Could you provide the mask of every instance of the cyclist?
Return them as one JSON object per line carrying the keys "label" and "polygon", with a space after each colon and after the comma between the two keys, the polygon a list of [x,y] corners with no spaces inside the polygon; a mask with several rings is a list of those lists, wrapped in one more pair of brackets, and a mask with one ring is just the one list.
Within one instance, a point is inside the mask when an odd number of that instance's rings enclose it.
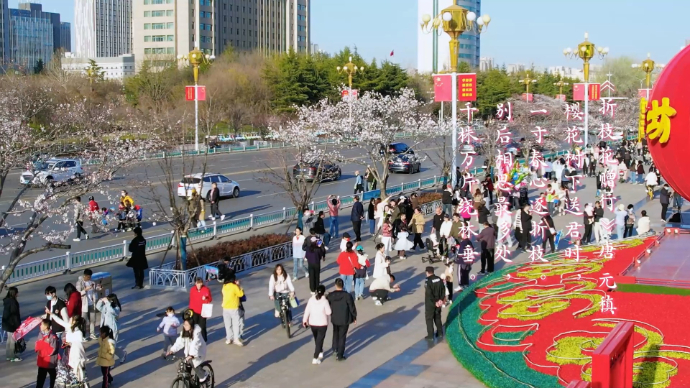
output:
{"label": "cyclist", "polygon": [[203,338],[201,332],[201,326],[195,325],[191,319],[187,318],[182,325],[183,329],[175,343],[166,354],[166,357],[172,355],[180,350],[184,350],[185,362],[189,364],[191,362],[194,369],[195,373],[199,379],[199,383],[203,383],[208,377],[200,366],[205,361],[206,353],[206,343]]}
{"label": "cyclist", "polygon": [[647,188],[650,198],[650,199],[653,198],[655,185],[656,187],[658,183],[658,177],[656,173],[653,168],[652,169],[651,167],[649,172],[645,177],[645,184]]}
{"label": "cyclist", "polygon": [[[274,301],[275,309],[275,317],[280,318],[280,298],[293,297],[295,290],[290,277],[287,273],[282,265],[278,264],[275,268],[272,275],[270,277],[268,294],[270,300]],[[286,325],[291,320],[290,307],[288,302],[288,315]]]}

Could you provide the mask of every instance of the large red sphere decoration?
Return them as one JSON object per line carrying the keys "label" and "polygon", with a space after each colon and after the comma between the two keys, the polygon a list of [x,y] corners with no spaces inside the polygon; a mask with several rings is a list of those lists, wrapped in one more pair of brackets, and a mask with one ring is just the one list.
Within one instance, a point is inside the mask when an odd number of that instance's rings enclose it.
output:
{"label": "large red sphere decoration", "polygon": [[648,110],[652,105],[652,101],[657,100],[661,107],[663,97],[669,99],[669,105],[676,110],[676,115],[670,118],[670,136],[666,143],[659,142],[659,138],[653,139],[647,138],[649,148],[655,164],[665,181],[686,200],[690,200],[690,45],[675,56],[667,65],[655,83],[648,105]]}

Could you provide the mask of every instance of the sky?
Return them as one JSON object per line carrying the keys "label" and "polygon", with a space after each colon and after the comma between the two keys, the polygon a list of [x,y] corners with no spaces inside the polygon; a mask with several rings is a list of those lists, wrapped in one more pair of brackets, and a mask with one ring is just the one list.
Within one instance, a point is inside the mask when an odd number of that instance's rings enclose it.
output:
{"label": "sky", "polygon": [[[575,47],[583,40],[585,32],[589,32],[590,42],[610,48],[610,56],[630,56],[642,61],[649,52],[657,63],[667,63],[690,38],[690,33],[687,29],[687,17],[690,13],[690,1],[685,0],[535,0],[483,0],[482,12],[491,16],[492,22],[481,38],[481,56],[493,57],[496,65],[515,63],[540,66],[561,66],[580,67],[582,61],[566,59],[561,52],[567,47]],[[319,49],[330,53],[339,51],[346,46],[355,47],[365,59],[391,60],[406,68],[416,66],[416,47],[421,15],[417,15],[417,0],[311,0],[312,22],[312,42],[319,45]],[[62,21],[74,22],[74,0],[33,0],[43,4],[46,11],[62,13]],[[19,0],[9,0],[10,7],[16,7]],[[388,56],[392,50],[396,54],[392,57]]]}

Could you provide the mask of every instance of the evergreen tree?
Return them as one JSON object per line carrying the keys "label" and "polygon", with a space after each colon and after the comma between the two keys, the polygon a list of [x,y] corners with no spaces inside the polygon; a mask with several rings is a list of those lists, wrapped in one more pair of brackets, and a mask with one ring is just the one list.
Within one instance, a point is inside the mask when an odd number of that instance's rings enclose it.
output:
{"label": "evergreen tree", "polygon": [[44,68],[44,63],[42,59],[39,59],[34,67],[34,74],[40,74],[43,72]]}

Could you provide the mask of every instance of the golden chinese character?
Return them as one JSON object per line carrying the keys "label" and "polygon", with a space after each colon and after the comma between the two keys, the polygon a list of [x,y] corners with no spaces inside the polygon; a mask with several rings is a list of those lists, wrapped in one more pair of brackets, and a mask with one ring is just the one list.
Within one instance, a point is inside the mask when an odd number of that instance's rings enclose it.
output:
{"label": "golden chinese character", "polygon": [[669,139],[671,128],[670,118],[676,115],[676,110],[669,105],[670,103],[669,98],[663,97],[661,106],[659,106],[659,101],[657,100],[652,101],[652,108],[648,111],[646,116],[647,122],[646,132],[650,140],[658,138],[660,143],[666,143]]}

